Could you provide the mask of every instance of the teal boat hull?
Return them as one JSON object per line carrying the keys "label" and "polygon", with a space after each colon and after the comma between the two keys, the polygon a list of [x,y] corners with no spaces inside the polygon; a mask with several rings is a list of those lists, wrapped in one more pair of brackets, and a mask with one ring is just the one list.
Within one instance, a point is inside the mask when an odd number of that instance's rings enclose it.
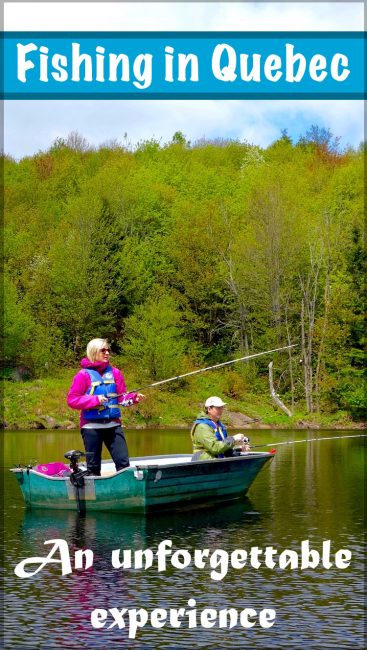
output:
{"label": "teal boat hull", "polygon": [[[38,508],[87,511],[108,511],[138,513],[197,505],[237,499],[246,494],[250,486],[264,465],[274,456],[270,453],[262,452],[257,453],[251,452],[238,457],[219,459],[208,461],[191,461],[191,456],[186,454],[130,458],[131,466],[118,472],[114,472],[110,461],[103,461],[101,477],[85,476],[83,487],[77,488],[71,482],[69,477],[49,477],[30,468],[17,468],[12,470],[17,480],[28,508]],[[111,468],[111,474],[106,473]]]}

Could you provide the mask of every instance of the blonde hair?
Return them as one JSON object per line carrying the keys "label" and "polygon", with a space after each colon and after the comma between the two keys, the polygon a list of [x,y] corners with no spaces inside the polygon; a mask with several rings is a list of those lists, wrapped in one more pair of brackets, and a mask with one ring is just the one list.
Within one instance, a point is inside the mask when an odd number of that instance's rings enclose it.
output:
{"label": "blonde hair", "polygon": [[96,361],[96,357],[98,353],[102,348],[109,347],[108,341],[106,339],[96,338],[94,339],[93,339],[88,343],[86,351],[87,357],[89,361],[94,362]]}

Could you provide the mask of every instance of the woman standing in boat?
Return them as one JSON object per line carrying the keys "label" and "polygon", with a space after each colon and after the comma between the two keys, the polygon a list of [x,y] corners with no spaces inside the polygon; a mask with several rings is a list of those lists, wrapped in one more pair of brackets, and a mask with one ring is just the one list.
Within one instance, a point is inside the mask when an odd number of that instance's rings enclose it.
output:
{"label": "woman standing in boat", "polygon": [[110,348],[107,340],[98,338],[90,341],[87,346],[87,357],[81,360],[81,369],[75,376],[67,396],[67,403],[69,407],[81,411],[80,420],[81,433],[87,455],[87,468],[90,474],[99,476],[101,472],[102,445],[105,444],[115,464],[117,471],[129,466],[129,459],[128,450],[120,419],[120,405],[129,406],[142,400],[144,396],[139,393],[127,393],[125,380],[120,370],[110,365]]}
{"label": "woman standing in boat", "polygon": [[234,447],[242,446],[242,451],[249,451],[248,440],[243,434],[236,434],[233,436],[228,436],[227,429],[220,419],[222,415],[223,409],[226,404],[218,397],[214,396],[208,398],[205,403],[204,412],[200,413],[194,423],[191,432],[191,436],[193,444],[193,460],[205,460],[225,457],[233,455]]}

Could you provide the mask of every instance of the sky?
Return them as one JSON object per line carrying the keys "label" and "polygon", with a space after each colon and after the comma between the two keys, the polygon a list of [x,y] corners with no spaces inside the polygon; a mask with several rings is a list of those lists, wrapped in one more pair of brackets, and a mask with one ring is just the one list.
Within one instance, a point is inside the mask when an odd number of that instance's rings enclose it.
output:
{"label": "sky", "polygon": [[[232,138],[262,147],[270,145],[285,129],[295,142],[314,124],[329,129],[336,136],[342,138],[339,145],[357,147],[364,138],[364,105],[362,100],[121,100],[61,100],[21,100],[4,102],[4,152],[17,160],[48,149],[57,138],[66,138],[69,133],[76,131],[95,147],[113,141],[132,146],[143,140],[154,138],[163,144],[170,141],[175,131],[181,131],[191,143],[199,139]],[[4,27],[6,31],[144,31],[332,31],[364,31],[364,6],[362,2],[289,2],[285,3],[249,2],[129,3],[125,2],[15,3],[9,2],[4,4]]]}

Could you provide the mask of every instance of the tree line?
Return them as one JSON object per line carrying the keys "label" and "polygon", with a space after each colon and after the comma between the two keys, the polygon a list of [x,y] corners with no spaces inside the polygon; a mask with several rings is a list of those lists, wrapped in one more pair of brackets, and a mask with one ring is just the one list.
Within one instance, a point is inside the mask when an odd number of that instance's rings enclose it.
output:
{"label": "tree line", "polygon": [[[330,131],[314,126],[294,144],[286,132],[266,149],[236,140],[201,140],[192,144],[178,131],[166,145],[152,138],[133,147],[113,141],[94,149],[76,132],[55,141],[48,150],[15,162],[10,156],[3,156],[5,213],[4,226],[5,325],[4,350],[6,377],[40,377],[77,364],[88,340],[96,336],[108,337],[125,363],[137,368],[140,378],[154,381],[212,363],[298,342],[297,352],[289,351],[281,378],[282,391],[293,404],[304,403],[309,413],[345,409],[358,418],[364,410],[363,376],[365,275],[366,256],[363,244],[363,181],[364,147],[342,150]],[[254,377],[267,375],[267,357],[237,369]]]}

